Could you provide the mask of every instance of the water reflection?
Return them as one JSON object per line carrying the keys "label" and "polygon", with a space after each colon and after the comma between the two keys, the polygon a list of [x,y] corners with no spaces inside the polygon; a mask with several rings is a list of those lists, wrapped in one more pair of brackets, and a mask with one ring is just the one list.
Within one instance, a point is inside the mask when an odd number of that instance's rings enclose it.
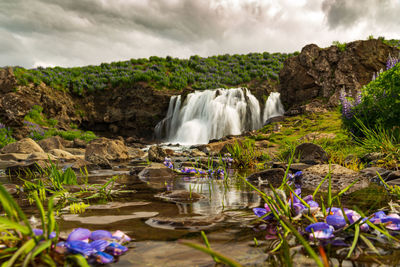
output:
{"label": "water reflection", "polygon": [[232,210],[257,207],[260,205],[261,198],[253,192],[249,190],[243,182],[234,175],[233,175],[225,180],[217,180],[206,177],[184,177],[174,180],[174,184],[169,184],[166,188],[170,190],[184,190],[201,194],[205,196],[204,198],[192,203],[177,203],[180,214],[216,215],[228,210]]}

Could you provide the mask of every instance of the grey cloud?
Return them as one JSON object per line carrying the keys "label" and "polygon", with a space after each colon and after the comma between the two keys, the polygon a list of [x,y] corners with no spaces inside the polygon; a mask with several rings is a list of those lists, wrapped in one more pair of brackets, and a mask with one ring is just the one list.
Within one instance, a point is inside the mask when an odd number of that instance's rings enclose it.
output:
{"label": "grey cloud", "polygon": [[[194,54],[205,56],[225,53],[272,52],[278,51],[289,52],[301,49],[303,45],[313,42],[323,46],[335,40],[347,40],[366,36],[372,32],[362,33],[349,30],[355,22],[364,21],[366,14],[370,14],[369,19],[379,21],[374,29],[378,32],[384,29],[388,32],[397,33],[398,24],[393,9],[393,0],[366,0],[362,1],[348,0],[282,0],[278,1],[254,0],[32,0],[0,0],[0,65],[22,65],[29,68],[35,65],[53,65],[72,66],[93,64],[155,55],[162,56],[188,57]],[[372,5],[385,2],[378,10],[371,10],[363,1]],[[339,33],[335,29],[345,25]],[[367,23],[365,27],[369,29],[374,27]]]}
{"label": "grey cloud", "polygon": [[356,26],[360,22],[366,23],[370,27],[390,28],[394,25],[399,25],[398,15],[400,11],[400,2],[396,0],[361,0],[363,1],[355,0],[323,0],[322,9],[326,15],[327,22],[330,28],[334,29],[340,27],[344,28]]}

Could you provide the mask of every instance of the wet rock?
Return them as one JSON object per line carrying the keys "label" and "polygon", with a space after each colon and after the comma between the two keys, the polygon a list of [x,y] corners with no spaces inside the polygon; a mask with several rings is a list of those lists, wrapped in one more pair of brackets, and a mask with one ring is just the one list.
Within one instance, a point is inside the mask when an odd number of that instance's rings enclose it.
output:
{"label": "wet rock", "polygon": [[150,146],[148,153],[148,157],[149,161],[156,162],[163,162],[165,158],[167,155],[166,150],[159,146],[154,145],[156,146]]}
{"label": "wet rock", "polygon": [[270,119],[266,120],[263,126],[276,122],[281,122],[285,120],[285,116],[275,116],[277,117],[268,118]]}
{"label": "wet rock", "polygon": [[394,171],[390,173],[385,180],[385,181],[389,181],[397,179],[400,179],[400,171]]}
{"label": "wet rock", "polygon": [[83,140],[76,138],[75,138],[73,142],[73,147],[76,148],[85,148],[87,147],[87,143]]}
{"label": "wet rock", "polygon": [[63,145],[67,145],[67,141],[62,138],[63,137],[57,136],[54,136],[38,141],[38,143],[42,149],[46,152],[47,152],[53,149],[63,149],[66,147]]}
{"label": "wet rock", "polygon": [[128,147],[128,153],[131,159],[132,158],[140,158],[144,157],[146,153],[142,150],[138,148]]}
{"label": "wet rock", "polygon": [[[307,168],[312,166],[313,165],[302,163],[292,163],[290,166],[289,170],[293,172],[301,171]],[[282,168],[286,170],[288,165],[287,164],[286,162],[272,162],[268,164],[273,168]]]}
{"label": "wet rock", "polygon": [[9,144],[4,147],[1,149],[1,153],[18,153],[29,154],[33,152],[39,152],[44,153],[44,151],[35,141],[30,138],[25,138],[13,143]]}
{"label": "wet rock", "polygon": [[12,165],[7,167],[5,171],[7,175],[17,175],[24,174],[27,172],[38,172],[45,168],[49,166],[49,165],[48,161],[40,160],[36,161],[33,161],[25,163],[26,162],[16,163],[12,164]]}
{"label": "wet rock", "polygon": [[156,197],[169,201],[174,202],[182,203],[195,202],[203,198],[205,198],[204,196],[198,193],[194,192],[189,192],[185,190],[175,190],[173,191],[167,191],[156,195]]}
{"label": "wet rock", "polygon": [[9,153],[7,154],[0,154],[0,160],[3,161],[16,161],[18,162],[27,160],[27,159],[29,156],[29,154],[15,153]]}
{"label": "wet rock", "polygon": [[384,157],[384,154],[379,152],[371,152],[373,153],[368,153],[364,155],[361,159],[363,162],[374,162]]}
{"label": "wet rock", "polygon": [[82,148],[81,148],[65,148],[64,151],[68,152],[74,155],[83,155],[84,157],[86,150]]}
{"label": "wet rock", "polygon": [[53,161],[58,160],[56,159],[58,158],[51,154],[40,152],[32,152],[27,159],[27,161],[39,161],[41,160],[46,161],[50,160]]}
{"label": "wet rock", "polygon": [[193,145],[189,148],[192,149],[197,149],[202,152],[206,154],[210,153],[209,152],[209,150],[207,146],[208,145],[203,144],[201,145]]}
{"label": "wet rock", "polygon": [[79,158],[83,159],[83,158],[82,154],[81,156],[74,155],[64,150],[58,149],[53,149],[49,151],[50,154],[60,159],[70,160],[74,160]]}
{"label": "wet rock", "polygon": [[294,153],[294,157],[297,159],[298,158],[300,162],[308,164],[319,164],[328,162],[328,155],[324,149],[320,146],[312,143],[304,143],[297,146]]}
{"label": "wet rock", "polygon": [[254,184],[266,184],[270,183],[274,186],[278,185],[279,186],[282,182],[285,172],[286,171],[282,168],[277,168],[273,169],[269,169],[254,173],[247,177],[246,179],[250,182]]}
{"label": "wet rock", "polygon": [[175,172],[162,164],[158,163],[153,163],[149,166],[148,166],[142,170],[139,174],[140,179],[141,178],[145,178],[146,179],[160,177],[167,178],[171,178],[175,176]]}
{"label": "wet rock", "polygon": [[224,220],[224,215],[217,215],[215,216],[201,216],[179,217],[168,217],[160,216],[154,217],[146,221],[146,224],[149,224],[151,226],[160,228],[169,229],[191,230],[196,231],[205,229],[210,228],[216,225],[216,223],[220,222]]}
{"label": "wet rock", "polygon": [[371,181],[378,182],[379,180],[377,173],[378,172],[380,176],[384,179],[390,174],[390,171],[383,168],[377,167],[370,167],[360,170],[360,174],[361,174],[366,177]]}
{"label": "wet rock", "polygon": [[207,155],[207,154],[197,149],[193,149],[190,153],[191,156],[194,157],[206,157]]}
{"label": "wet rock", "polygon": [[113,215],[89,216],[81,217],[80,215],[72,214],[63,215],[63,220],[71,222],[79,222],[83,224],[107,225],[112,224],[116,224],[116,223],[128,220],[146,218],[152,217],[158,215],[158,212],[152,212],[140,211],[132,214],[124,215]]}
{"label": "wet rock", "polygon": [[110,168],[110,162],[115,161],[123,161],[129,159],[128,149],[127,148],[122,141],[118,140],[112,140],[105,138],[101,138],[93,140],[89,143],[86,149],[85,156],[85,160],[93,163],[102,167]]}
{"label": "wet rock", "polygon": [[[369,180],[358,172],[354,171],[337,164],[331,164],[331,171],[332,191],[339,191],[345,188],[352,183],[357,179],[360,180],[348,191],[349,193],[369,186]],[[303,173],[301,180],[302,187],[312,190],[315,190],[316,186],[325,178],[329,171],[329,164],[319,164],[308,168],[302,171]],[[320,189],[322,191],[327,191],[328,187],[328,178],[322,185]]]}

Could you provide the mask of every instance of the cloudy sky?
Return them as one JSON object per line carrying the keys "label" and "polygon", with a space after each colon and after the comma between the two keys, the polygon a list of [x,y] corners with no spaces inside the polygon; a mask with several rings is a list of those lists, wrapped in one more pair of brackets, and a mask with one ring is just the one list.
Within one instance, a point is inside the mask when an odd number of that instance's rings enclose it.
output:
{"label": "cloudy sky", "polygon": [[36,66],[76,66],[94,64],[157,55],[185,58],[195,54],[205,56],[228,53],[269,52],[292,52],[301,49],[305,44],[314,43],[322,47],[329,46],[334,40],[347,41],[366,38],[370,35],[400,39],[400,0],[0,0],[0,66],[17,65],[29,68]]}

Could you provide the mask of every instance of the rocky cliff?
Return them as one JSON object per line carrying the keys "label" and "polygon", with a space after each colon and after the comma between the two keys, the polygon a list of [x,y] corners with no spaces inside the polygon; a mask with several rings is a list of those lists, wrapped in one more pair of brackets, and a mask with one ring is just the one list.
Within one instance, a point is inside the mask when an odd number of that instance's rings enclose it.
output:
{"label": "rocky cliff", "polygon": [[353,93],[371,81],[373,73],[385,68],[385,65],[389,55],[398,56],[399,50],[385,44],[379,40],[369,40],[367,41],[356,41],[348,44],[340,50],[336,45],[323,49],[314,44],[311,44],[304,47],[298,56],[292,57],[285,61],[284,66],[279,75],[280,81],[279,90],[281,94],[281,99],[287,109],[307,103],[316,98],[320,99],[329,106],[338,106],[340,89],[344,89],[348,92]]}

